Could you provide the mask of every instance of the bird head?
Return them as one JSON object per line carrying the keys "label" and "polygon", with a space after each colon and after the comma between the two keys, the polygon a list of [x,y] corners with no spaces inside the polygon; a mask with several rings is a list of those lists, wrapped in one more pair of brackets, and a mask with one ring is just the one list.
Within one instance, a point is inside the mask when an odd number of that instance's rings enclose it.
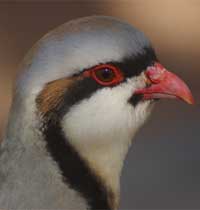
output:
{"label": "bird head", "polygon": [[[156,100],[162,98],[176,98],[181,99],[189,103],[194,103],[190,91],[183,81],[160,64],[152,47],[146,36],[132,26],[115,18],[98,16],[93,16],[71,21],[57,28],[42,38],[25,58],[23,66],[25,70],[19,78],[16,90],[18,100],[17,116],[20,108],[23,116],[21,120],[29,124],[34,122],[34,127],[40,127],[42,138],[49,153],[58,164],[61,171],[65,168],[64,164],[69,154],[66,145],[73,150],[102,182],[113,192],[119,192],[119,178],[124,159],[135,133],[143,124],[149,115],[152,107]],[[36,141],[33,137],[30,141]]]}

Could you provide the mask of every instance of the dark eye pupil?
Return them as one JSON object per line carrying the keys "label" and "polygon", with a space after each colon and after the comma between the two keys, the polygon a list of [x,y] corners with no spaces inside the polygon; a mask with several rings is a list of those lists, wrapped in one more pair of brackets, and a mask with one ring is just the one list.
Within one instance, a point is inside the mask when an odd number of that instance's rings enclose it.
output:
{"label": "dark eye pupil", "polygon": [[108,79],[113,76],[113,72],[109,69],[105,68],[107,69],[102,70],[102,74],[101,72],[103,78],[106,79]]}
{"label": "dark eye pupil", "polygon": [[101,81],[108,82],[112,81],[115,76],[114,72],[110,69],[108,68],[103,68],[105,69],[101,69],[97,71],[96,70],[96,74],[97,78],[101,80]]}

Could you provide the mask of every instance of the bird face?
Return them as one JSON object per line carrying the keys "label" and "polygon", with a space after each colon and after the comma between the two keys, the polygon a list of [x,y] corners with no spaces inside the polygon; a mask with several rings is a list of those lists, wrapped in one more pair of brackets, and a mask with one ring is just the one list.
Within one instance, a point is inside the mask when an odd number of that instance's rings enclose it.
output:
{"label": "bird face", "polygon": [[[26,70],[17,83],[18,104],[15,108],[16,117],[21,109],[24,121],[23,125],[37,121],[46,144],[47,149],[52,157],[57,162],[62,172],[74,188],[78,185],[74,180],[74,174],[80,173],[77,169],[85,165],[103,182],[105,186],[117,195],[119,190],[119,178],[124,159],[132,139],[137,130],[146,120],[156,99],[163,98],[178,98],[193,104],[193,98],[186,84],[172,73],[168,71],[160,64],[150,43],[143,33],[126,23],[110,17],[95,16],[72,21],[47,34],[28,55],[25,59],[24,66]],[[70,172],[66,166],[78,162],[80,167],[73,167]],[[33,100],[37,107],[31,110]],[[112,205],[116,206],[117,201],[114,201]],[[84,174],[88,173],[84,166]],[[80,165],[80,159],[85,163]],[[25,107],[24,111],[21,107]]]}

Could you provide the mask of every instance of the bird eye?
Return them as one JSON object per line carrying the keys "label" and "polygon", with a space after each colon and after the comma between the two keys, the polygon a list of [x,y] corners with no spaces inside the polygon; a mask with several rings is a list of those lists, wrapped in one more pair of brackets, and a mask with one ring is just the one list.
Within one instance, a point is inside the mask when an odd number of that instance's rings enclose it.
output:
{"label": "bird eye", "polygon": [[104,69],[97,70],[95,73],[97,78],[102,81],[105,82],[109,82],[113,80],[115,76],[115,73],[113,72],[114,71],[108,68],[104,68]]}
{"label": "bird eye", "polygon": [[115,85],[123,81],[123,76],[120,70],[114,66],[106,64],[102,65],[97,66],[90,70],[91,71],[91,75],[94,80],[96,80],[96,82],[102,85],[107,86],[111,85]]}

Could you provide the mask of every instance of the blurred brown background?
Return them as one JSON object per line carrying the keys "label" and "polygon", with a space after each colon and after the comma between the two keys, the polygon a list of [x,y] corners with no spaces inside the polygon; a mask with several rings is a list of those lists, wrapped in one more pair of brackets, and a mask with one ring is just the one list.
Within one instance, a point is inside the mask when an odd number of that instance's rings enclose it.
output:
{"label": "blurred brown background", "polygon": [[0,1],[0,120],[0,130],[1,136],[4,129],[11,100],[11,92],[18,65],[29,48],[48,31],[61,24],[69,20],[74,18],[96,14],[117,16],[127,21],[146,33],[152,42],[162,63],[169,69],[175,72],[179,75],[189,84],[197,102],[195,106],[190,106],[178,101],[162,101],[157,104],[150,120],[138,134],[134,145],[129,154],[122,177],[122,194],[121,209],[200,209],[200,115],[200,95],[199,91],[200,85],[199,81],[200,75],[200,0],[108,0],[86,1],[82,0],[76,1],[65,1],[53,0],[33,1],[29,0],[25,1]]}

